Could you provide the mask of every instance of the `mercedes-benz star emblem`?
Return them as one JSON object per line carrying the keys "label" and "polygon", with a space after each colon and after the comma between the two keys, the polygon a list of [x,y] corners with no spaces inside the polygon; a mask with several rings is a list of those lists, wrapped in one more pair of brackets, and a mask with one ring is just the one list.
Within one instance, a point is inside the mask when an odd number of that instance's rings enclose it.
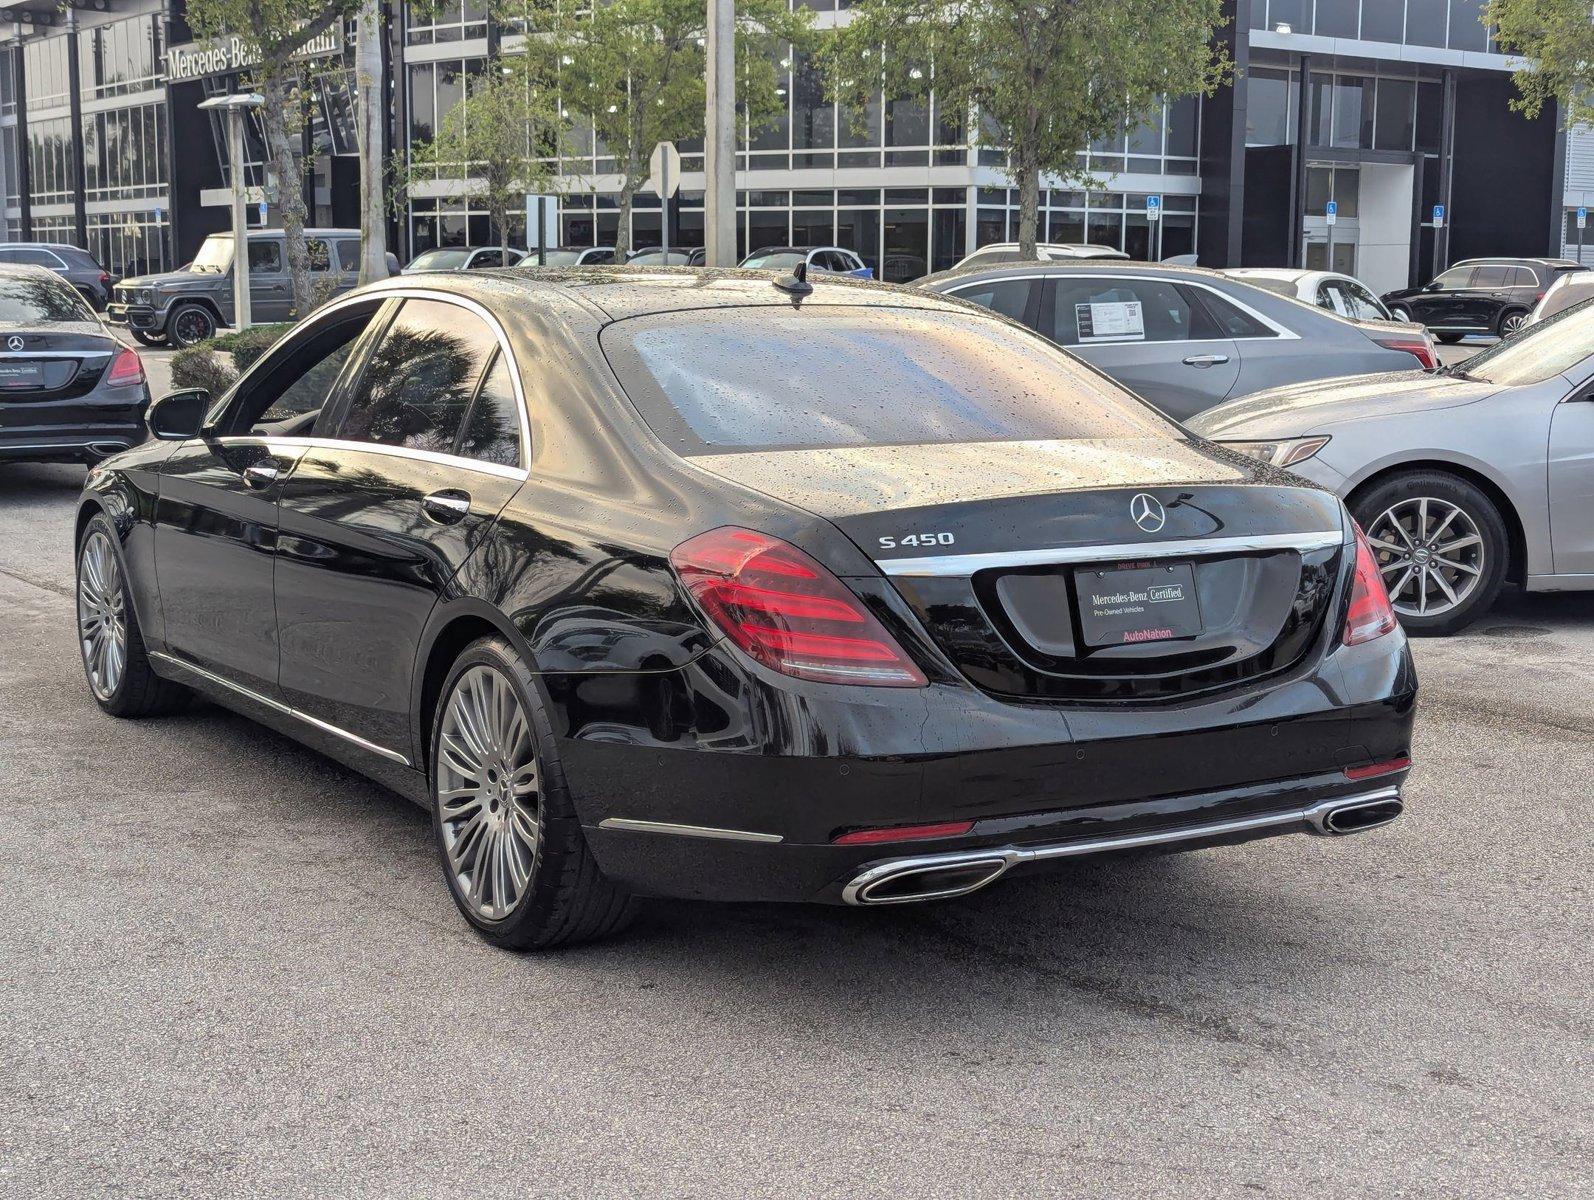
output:
{"label": "mercedes-benz star emblem", "polygon": [[7,340],[7,348],[11,351],[20,351],[24,348],[25,344],[24,338],[20,336],[14,335]]}
{"label": "mercedes-benz star emblem", "polygon": [[1148,533],[1158,532],[1164,525],[1166,520],[1165,508],[1156,498],[1146,493],[1139,493],[1132,498],[1130,506],[1131,518],[1140,529]]}

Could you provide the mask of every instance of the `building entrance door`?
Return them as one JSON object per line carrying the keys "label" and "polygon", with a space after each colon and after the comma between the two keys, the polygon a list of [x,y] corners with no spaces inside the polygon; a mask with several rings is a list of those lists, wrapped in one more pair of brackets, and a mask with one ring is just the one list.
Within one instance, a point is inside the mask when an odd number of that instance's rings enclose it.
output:
{"label": "building entrance door", "polygon": [[1305,221],[1305,268],[1312,270],[1330,270],[1354,276],[1356,271],[1359,231],[1357,222],[1339,220],[1331,230],[1321,217],[1315,218],[1308,216]]}

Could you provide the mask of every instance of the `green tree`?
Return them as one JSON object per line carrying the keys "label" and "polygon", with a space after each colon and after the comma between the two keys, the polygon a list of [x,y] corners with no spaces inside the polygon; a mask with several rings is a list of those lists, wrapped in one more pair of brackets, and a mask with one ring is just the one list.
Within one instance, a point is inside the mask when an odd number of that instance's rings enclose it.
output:
{"label": "green tree", "polygon": [[491,228],[501,247],[508,247],[510,214],[521,212],[526,194],[547,191],[554,171],[548,159],[557,155],[560,145],[561,121],[554,92],[541,75],[542,57],[520,55],[492,59],[487,73],[470,82],[464,99],[444,115],[432,140],[413,147],[404,174],[408,185],[435,178],[462,178],[465,192],[488,211]]}
{"label": "green tree", "polygon": [[1485,24],[1494,25],[1496,42],[1502,50],[1528,60],[1513,75],[1520,94],[1511,107],[1529,117],[1537,117],[1547,101],[1558,102],[1565,126],[1594,121],[1594,104],[1589,97],[1594,85],[1594,25],[1589,4],[1578,0],[1490,0],[1481,19]]}
{"label": "green tree", "polygon": [[1095,141],[1139,124],[1167,97],[1210,93],[1226,76],[1230,64],[1212,36],[1222,21],[1221,0],[920,0],[860,0],[830,50],[828,72],[832,92],[858,123],[881,95],[894,100],[935,99],[941,115],[978,114],[985,141],[1008,149],[1010,175],[1020,197],[1019,239],[1023,255],[1035,257],[1041,176],[1054,176],[1063,186],[1093,182],[1077,165],[1076,153]]}
{"label": "green tree", "polygon": [[359,10],[359,0],[187,0],[186,22],[201,39],[236,35],[255,63],[248,71],[265,100],[261,111],[270,163],[268,194],[281,213],[296,316],[306,315],[313,304],[309,257],[304,234],[306,211],[303,195],[299,115],[302,111],[303,64],[300,53],[306,44],[342,24]]}
{"label": "green tree", "polygon": [[[647,179],[649,158],[656,143],[700,138],[704,131],[706,5],[703,0],[612,0],[586,8],[563,0],[517,0],[503,15],[523,17],[530,31],[524,53],[556,74],[565,119],[589,127],[622,176],[617,254],[621,262],[630,248],[630,216],[635,193]],[[737,0],[738,114],[747,129],[760,130],[784,112],[783,69],[778,64],[811,37],[808,9],[789,10],[786,0]]]}

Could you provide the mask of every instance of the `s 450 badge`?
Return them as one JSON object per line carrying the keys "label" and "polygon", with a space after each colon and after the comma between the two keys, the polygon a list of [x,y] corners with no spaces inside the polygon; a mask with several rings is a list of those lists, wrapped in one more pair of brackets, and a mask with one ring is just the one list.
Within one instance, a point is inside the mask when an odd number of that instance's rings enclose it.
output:
{"label": "s 450 badge", "polygon": [[918,548],[941,546],[949,546],[955,544],[955,535],[949,532],[925,532],[894,536],[882,536],[877,539],[879,547],[886,550],[905,547]]}

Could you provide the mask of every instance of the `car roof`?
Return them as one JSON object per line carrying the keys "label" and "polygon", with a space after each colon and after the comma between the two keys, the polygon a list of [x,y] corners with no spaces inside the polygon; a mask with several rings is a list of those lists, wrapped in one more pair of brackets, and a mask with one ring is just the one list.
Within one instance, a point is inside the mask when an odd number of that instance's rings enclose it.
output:
{"label": "car roof", "polygon": [[1452,264],[1452,267],[1467,265],[1488,264],[1534,264],[1546,266],[1571,267],[1579,267],[1583,265],[1574,260],[1562,258],[1523,256],[1486,256],[1465,259]]}
{"label": "car roof", "polygon": [[476,272],[444,274],[419,286],[413,277],[393,278],[370,285],[361,292],[374,297],[387,290],[402,291],[420,286],[482,299],[503,298],[503,287],[514,287],[530,298],[541,292],[556,292],[580,302],[613,320],[652,314],[735,307],[837,307],[909,308],[967,312],[962,302],[948,300],[920,290],[836,275],[810,278],[811,292],[799,298],[775,286],[768,275],[731,268],[665,267],[540,267],[529,264]]}
{"label": "car roof", "polygon": [[916,288],[929,284],[996,274],[1006,275],[1021,274],[1077,273],[1089,274],[1107,272],[1146,276],[1166,275],[1170,278],[1202,280],[1233,283],[1243,282],[1222,271],[1208,268],[1107,258],[1078,258],[1046,261],[1029,261],[986,264],[972,263],[929,275],[913,282]]}
{"label": "car roof", "polygon": [[67,286],[58,274],[46,267],[35,264],[7,263],[0,263],[0,277],[13,278],[42,278]]}

